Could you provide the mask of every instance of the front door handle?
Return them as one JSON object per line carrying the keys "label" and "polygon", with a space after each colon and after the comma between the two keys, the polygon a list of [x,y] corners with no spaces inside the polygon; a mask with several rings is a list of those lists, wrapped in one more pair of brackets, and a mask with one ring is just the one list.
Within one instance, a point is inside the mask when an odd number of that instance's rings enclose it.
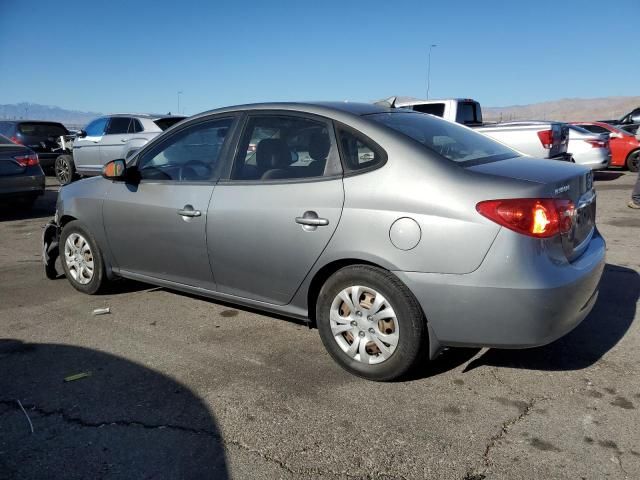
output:
{"label": "front door handle", "polygon": [[201,215],[201,211],[197,210],[194,209],[192,205],[185,205],[183,209],[181,209],[177,210],[178,215],[182,216],[183,217],[200,217]]}
{"label": "front door handle", "polygon": [[308,231],[312,231],[316,230],[318,226],[325,226],[329,225],[329,220],[325,218],[320,218],[315,211],[306,211],[302,217],[296,217],[295,219],[296,223],[301,224],[304,230]]}
{"label": "front door handle", "polygon": [[128,140],[128,138],[121,138],[121,142],[127,142]]}

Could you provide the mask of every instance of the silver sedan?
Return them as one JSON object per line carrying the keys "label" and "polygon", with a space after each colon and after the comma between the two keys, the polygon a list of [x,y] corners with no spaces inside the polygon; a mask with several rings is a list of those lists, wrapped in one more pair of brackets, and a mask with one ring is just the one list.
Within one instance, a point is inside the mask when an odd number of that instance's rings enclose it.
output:
{"label": "silver sedan", "polygon": [[550,343],[575,327],[593,308],[604,263],[605,243],[595,226],[595,194],[590,170],[573,164],[531,159],[465,127],[425,114],[356,103],[277,103],[224,108],[197,115],[164,132],[126,161],[116,160],[106,164],[102,176],[67,185],[60,190],[56,216],[44,233],[44,253],[47,275],[53,276],[58,248],[64,272],[75,289],[93,295],[109,280],[124,277],[306,320],[317,327],[329,354],[351,373],[378,381],[401,377],[424,356],[433,358],[446,346],[478,346],[524,348]]}

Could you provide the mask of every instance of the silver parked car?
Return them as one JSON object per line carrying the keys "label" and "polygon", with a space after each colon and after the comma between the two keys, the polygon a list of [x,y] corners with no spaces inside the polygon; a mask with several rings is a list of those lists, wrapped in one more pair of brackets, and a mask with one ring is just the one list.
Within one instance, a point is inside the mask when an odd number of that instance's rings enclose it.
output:
{"label": "silver parked car", "polygon": [[62,185],[69,183],[78,175],[86,176],[99,175],[104,164],[114,159],[125,158],[142,147],[150,140],[186,117],[182,116],[137,114],[114,114],[94,119],[74,138],[72,155],[66,154],[58,156],[55,162],[55,170],[57,178]]}
{"label": "silver parked car", "polygon": [[417,112],[356,103],[277,103],[224,108],[197,115],[155,138],[128,160],[116,160],[105,165],[103,176],[82,180],[60,189],[56,217],[44,232],[45,265],[50,276],[58,242],[65,275],[78,291],[95,294],[109,279],[125,277],[314,322],[330,355],[347,370],[369,379],[388,380],[401,376],[425,354],[432,358],[445,346],[530,347],[549,343],[574,328],[593,308],[604,263],[605,243],[595,226],[595,194],[590,170],[568,163],[522,158],[514,150],[460,125]]}
{"label": "silver parked car", "polygon": [[609,134],[600,134],[591,132],[577,125],[569,125],[569,141],[568,150],[571,154],[576,164],[582,165],[593,170],[605,169],[609,166],[611,158],[611,153],[609,143]]}

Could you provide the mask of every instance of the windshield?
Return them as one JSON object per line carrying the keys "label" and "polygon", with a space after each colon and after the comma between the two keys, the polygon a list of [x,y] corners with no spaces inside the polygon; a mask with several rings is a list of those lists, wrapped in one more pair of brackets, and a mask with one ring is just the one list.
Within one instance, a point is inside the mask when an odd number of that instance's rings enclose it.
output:
{"label": "windshield", "polygon": [[20,123],[18,129],[20,133],[27,136],[48,137],[56,137],[66,135],[69,133],[63,125],[56,123],[43,123],[29,122],[27,123]]}
{"label": "windshield", "polygon": [[418,113],[406,112],[370,114],[367,117],[409,137],[449,160],[460,163],[470,162],[481,163],[520,156],[517,152],[483,135],[461,126],[435,117]]}

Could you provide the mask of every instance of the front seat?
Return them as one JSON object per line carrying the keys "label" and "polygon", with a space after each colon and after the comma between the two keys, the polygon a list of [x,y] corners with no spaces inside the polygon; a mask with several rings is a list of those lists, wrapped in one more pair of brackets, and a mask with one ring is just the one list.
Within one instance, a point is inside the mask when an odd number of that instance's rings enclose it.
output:
{"label": "front seat", "polygon": [[261,179],[268,179],[289,178],[289,173],[286,169],[292,162],[291,154],[285,142],[280,139],[269,138],[261,140],[258,144],[256,150],[256,162],[259,172],[261,172]]}

